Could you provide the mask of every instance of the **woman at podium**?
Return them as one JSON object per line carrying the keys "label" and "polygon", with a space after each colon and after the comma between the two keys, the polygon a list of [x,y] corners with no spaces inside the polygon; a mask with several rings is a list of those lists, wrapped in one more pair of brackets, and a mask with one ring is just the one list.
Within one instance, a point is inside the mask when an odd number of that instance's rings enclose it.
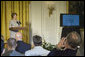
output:
{"label": "woman at podium", "polygon": [[15,38],[15,34],[19,31],[17,30],[13,30],[10,28],[16,27],[20,27],[21,22],[17,20],[17,14],[16,13],[12,13],[11,18],[12,16],[12,20],[11,20],[9,25],[10,33],[10,38]]}

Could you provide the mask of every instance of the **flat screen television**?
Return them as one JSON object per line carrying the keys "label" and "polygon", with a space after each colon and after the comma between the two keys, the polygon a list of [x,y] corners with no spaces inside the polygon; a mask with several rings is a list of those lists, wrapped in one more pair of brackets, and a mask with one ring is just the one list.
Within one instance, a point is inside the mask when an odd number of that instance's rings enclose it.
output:
{"label": "flat screen television", "polygon": [[60,14],[60,26],[65,27],[80,27],[80,15],[78,14]]}

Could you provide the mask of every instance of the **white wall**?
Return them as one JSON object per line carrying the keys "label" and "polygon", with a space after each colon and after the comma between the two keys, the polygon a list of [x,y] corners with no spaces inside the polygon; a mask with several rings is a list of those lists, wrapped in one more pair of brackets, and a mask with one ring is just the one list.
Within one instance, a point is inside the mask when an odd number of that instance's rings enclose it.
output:
{"label": "white wall", "polygon": [[47,42],[51,42],[50,43],[55,45],[56,44],[58,43],[61,37],[62,26],[61,28],[60,25],[60,13],[66,13],[66,1],[56,1],[55,10],[54,10],[52,15],[49,17],[49,12],[47,6],[44,2],[45,1],[31,1],[30,6],[29,14],[30,16],[29,20],[31,25],[30,28],[31,32],[30,30],[30,37],[32,40],[31,34],[33,36],[37,34],[38,35],[39,35],[44,38]]}

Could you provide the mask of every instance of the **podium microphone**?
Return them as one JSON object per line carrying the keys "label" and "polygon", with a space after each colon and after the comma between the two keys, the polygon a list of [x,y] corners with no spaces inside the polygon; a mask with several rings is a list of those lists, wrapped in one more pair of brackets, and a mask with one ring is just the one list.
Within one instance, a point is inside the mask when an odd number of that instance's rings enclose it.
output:
{"label": "podium microphone", "polygon": [[17,21],[17,24],[20,25],[22,23],[19,21]]}

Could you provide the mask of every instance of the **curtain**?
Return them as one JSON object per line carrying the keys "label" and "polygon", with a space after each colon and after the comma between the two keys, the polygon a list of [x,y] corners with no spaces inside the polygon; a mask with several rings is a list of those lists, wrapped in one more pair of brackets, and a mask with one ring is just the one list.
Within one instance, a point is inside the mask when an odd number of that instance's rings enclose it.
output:
{"label": "curtain", "polygon": [[11,14],[13,13],[17,13],[17,18],[21,23],[21,27],[25,27],[28,29],[24,30],[20,30],[19,33],[20,31],[23,35],[23,41],[27,43],[29,43],[29,1],[1,1],[1,33],[4,37],[4,41],[7,42],[7,40],[8,40],[10,36],[9,25],[9,21],[12,19]]}

